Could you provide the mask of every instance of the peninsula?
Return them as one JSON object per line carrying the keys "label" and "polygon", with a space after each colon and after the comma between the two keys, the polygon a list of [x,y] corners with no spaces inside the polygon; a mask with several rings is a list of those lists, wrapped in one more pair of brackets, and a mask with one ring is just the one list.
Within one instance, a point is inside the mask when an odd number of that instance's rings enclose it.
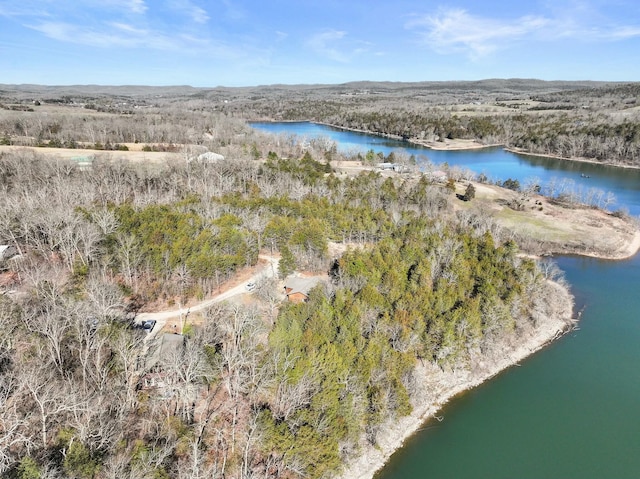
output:
{"label": "peninsula", "polygon": [[[568,253],[621,259],[638,251],[638,229],[630,216],[539,196],[534,189],[512,189],[473,179],[437,176],[408,168],[395,172],[338,152],[331,142],[267,136],[249,127],[239,112],[262,103],[244,96],[236,102],[224,102],[230,92],[212,89],[196,99],[171,91],[173,97],[93,91],[24,91],[1,97],[0,152],[3,331],[0,335],[0,373],[8,386],[1,397],[0,473],[50,470],[73,477],[132,477],[141,472],[175,478],[186,469],[212,477],[257,474],[268,477],[370,477],[397,447],[450,398],[494,376],[574,327],[573,298],[549,256]],[[476,146],[475,140],[460,139],[458,145]]]}

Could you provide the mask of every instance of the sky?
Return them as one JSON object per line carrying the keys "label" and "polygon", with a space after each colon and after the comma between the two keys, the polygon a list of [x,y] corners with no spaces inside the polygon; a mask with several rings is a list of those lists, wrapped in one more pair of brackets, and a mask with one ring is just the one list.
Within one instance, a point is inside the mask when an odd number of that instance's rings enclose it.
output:
{"label": "sky", "polygon": [[0,83],[62,85],[94,84],[107,85],[189,85],[198,87],[267,85],[272,84],[337,84],[352,81],[440,81],[497,78],[529,78],[556,80],[640,81],[640,1],[629,0],[289,0],[0,0]]}

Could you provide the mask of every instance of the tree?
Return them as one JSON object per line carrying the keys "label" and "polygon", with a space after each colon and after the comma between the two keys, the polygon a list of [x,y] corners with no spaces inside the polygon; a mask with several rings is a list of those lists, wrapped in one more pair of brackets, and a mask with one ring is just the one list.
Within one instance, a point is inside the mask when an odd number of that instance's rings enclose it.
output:
{"label": "tree", "polygon": [[462,199],[465,201],[470,201],[475,197],[475,193],[476,191],[474,186],[470,183],[467,187],[463,196],[462,195]]}
{"label": "tree", "polygon": [[41,446],[45,448],[49,446],[50,434],[50,429],[54,422],[59,424],[64,416],[72,413],[79,414],[88,406],[88,402],[75,390],[72,380],[57,380],[52,373],[54,370],[44,365],[39,369],[33,369],[24,373],[22,386],[26,394],[25,401],[32,406],[39,420],[40,438]]}
{"label": "tree", "polygon": [[503,181],[501,186],[505,188],[510,189],[516,191],[520,191],[520,183],[516,178],[515,180],[510,178],[507,178],[509,179]]}
{"label": "tree", "polygon": [[271,277],[263,277],[258,279],[254,293],[260,300],[267,304],[269,317],[272,325],[275,319],[275,314],[277,309],[277,305],[282,301],[282,294],[278,290],[278,282],[277,278]]}
{"label": "tree", "polygon": [[279,263],[278,273],[280,278],[284,279],[295,271],[296,267],[296,261],[294,255],[288,247],[284,246],[281,249],[281,257]]}

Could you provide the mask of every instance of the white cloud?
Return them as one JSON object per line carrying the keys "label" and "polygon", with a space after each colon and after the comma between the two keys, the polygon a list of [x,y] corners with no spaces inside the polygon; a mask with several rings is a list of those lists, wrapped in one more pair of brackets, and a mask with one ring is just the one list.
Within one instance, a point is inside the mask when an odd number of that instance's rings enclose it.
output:
{"label": "white cloud", "polygon": [[556,41],[560,39],[572,39],[583,42],[623,40],[640,36],[640,27],[615,24],[606,25],[601,19],[598,23],[576,16],[566,15],[558,16],[528,15],[510,19],[499,19],[474,15],[463,9],[441,9],[437,14],[418,16],[405,24],[406,28],[417,32],[427,46],[440,53],[462,52],[474,59],[479,59],[501,49],[508,48],[512,43],[524,40],[529,41]]}
{"label": "white cloud", "polygon": [[83,2],[86,6],[87,3],[94,8],[109,8],[135,14],[144,14],[147,12],[148,8],[144,0],[97,0],[99,1],[92,0],[88,1],[76,0],[76,5],[79,9],[83,7]]}
{"label": "white cloud", "polygon": [[121,22],[112,22],[103,25],[86,27],[74,24],[59,22],[43,22],[36,25],[29,25],[32,29],[38,31],[52,39],[63,42],[105,48],[148,48],[164,51],[185,51],[207,53],[221,57],[238,56],[238,50],[224,46],[209,39],[187,34],[166,34],[162,32],[139,27]]}
{"label": "white cloud", "polygon": [[125,14],[130,14],[141,15],[146,13],[149,8],[146,4],[145,0],[75,0],[72,2],[64,2],[49,0],[22,0],[21,2],[9,1],[10,2],[0,0],[0,16],[11,17],[46,18],[66,18],[80,16],[84,17],[89,16],[111,14],[114,12]]}
{"label": "white cloud", "polygon": [[230,0],[221,0],[226,9],[225,15],[228,18],[236,21],[245,19],[247,15],[244,9],[238,6],[235,2],[231,2]]}
{"label": "white cloud", "polygon": [[207,23],[210,18],[206,10],[196,6],[194,6],[191,11],[190,13],[192,18],[196,23],[200,23],[203,24]]}
{"label": "white cloud", "polygon": [[326,57],[334,61],[345,63],[349,61],[349,56],[347,52],[339,50],[336,45],[339,42],[346,36],[346,32],[335,30],[328,30],[323,32],[315,34],[307,40],[306,45],[320,55]]}
{"label": "white cloud", "polygon": [[113,27],[126,33],[138,36],[145,36],[149,34],[149,30],[138,28],[132,25],[123,23],[113,22],[109,24]]}
{"label": "white cloud", "polygon": [[618,27],[614,27],[610,29],[605,32],[606,37],[613,40],[620,40],[637,37],[640,37],[640,26],[622,26]]}
{"label": "white cloud", "polygon": [[225,42],[209,37],[177,32],[170,34],[122,22],[111,22],[99,25],[87,26],[61,22],[42,22],[28,27],[40,32],[49,38],[62,42],[102,48],[106,50],[116,48],[144,48],[166,52],[183,54],[187,52],[192,55],[229,60],[237,60],[246,57],[252,53],[258,56],[265,54],[245,45],[230,45]]}
{"label": "white cloud", "polygon": [[141,14],[145,13],[148,8],[146,5],[144,0],[132,0],[130,3],[130,8],[133,13],[136,13]]}
{"label": "white cloud", "polygon": [[466,10],[460,9],[441,10],[437,15],[429,15],[414,19],[406,24],[407,28],[416,30],[422,29],[421,35],[427,45],[437,51],[443,53],[454,51],[465,51],[473,57],[481,57],[495,51],[507,42],[516,40],[541,30],[551,23],[549,19],[539,16],[526,16],[507,21],[471,15]]}
{"label": "white cloud", "polygon": [[189,18],[196,23],[203,24],[207,23],[209,21],[210,17],[207,11],[189,0],[171,0],[168,4],[172,9]]}
{"label": "white cloud", "polygon": [[177,48],[174,41],[160,33],[137,28],[133,26],[121,23],[111,23],[102,28],[88,27],[62,22],[44,22],[28,26],[52,39],[59,41],[104,48],[117,47],[133,48],[138,47],[148,47],[156,49],[172,50]]}
{"label": "white cloud", "polygon": [[0,17],[4,17],[16,19],[27,17],[39,17],[43,18],[52,17],[58,9],[65,11],[70,8],[75,9],[73,6],[70,7],[66,5],[59,7],[59,2],[36,0],[6,1],[0,0]]}

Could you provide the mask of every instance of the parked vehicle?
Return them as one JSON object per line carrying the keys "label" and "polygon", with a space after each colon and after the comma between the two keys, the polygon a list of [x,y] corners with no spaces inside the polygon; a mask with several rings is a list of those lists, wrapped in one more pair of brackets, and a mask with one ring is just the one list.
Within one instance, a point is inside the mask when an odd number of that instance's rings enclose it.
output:
{"label": "parked vehicle", "polygon": [[148,333],[150,333],[152,331],[156,324],[156,320],[147,320],[142,323],[142,328]]}

